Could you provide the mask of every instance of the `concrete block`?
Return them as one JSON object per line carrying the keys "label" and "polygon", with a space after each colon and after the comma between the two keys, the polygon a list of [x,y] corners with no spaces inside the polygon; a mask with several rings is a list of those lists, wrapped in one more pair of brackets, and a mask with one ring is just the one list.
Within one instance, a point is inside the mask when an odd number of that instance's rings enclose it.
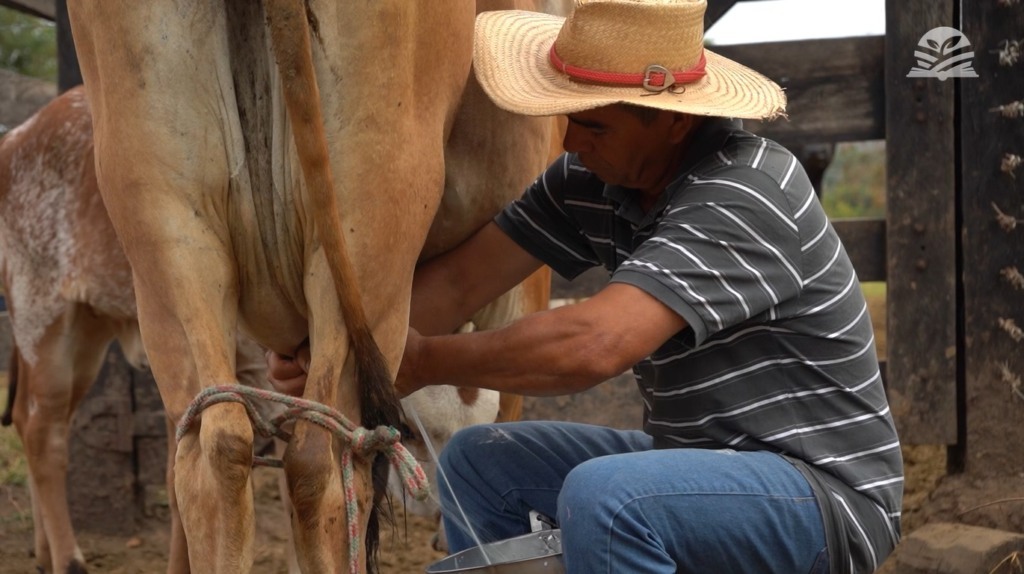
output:
{"label": "concrete block", "polygon": [[[1024,562],[1024,534],[954,523],[932,523],[919,528],[904,538],[876,574],[1004,574],[1020,571],[1020,564]],[[1014,553],[1021,553],[1019,558]]]}

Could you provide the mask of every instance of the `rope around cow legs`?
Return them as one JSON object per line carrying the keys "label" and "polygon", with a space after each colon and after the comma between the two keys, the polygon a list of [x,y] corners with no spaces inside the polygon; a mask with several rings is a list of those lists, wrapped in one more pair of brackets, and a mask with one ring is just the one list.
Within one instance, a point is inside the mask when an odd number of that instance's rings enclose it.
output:
{"label": "rope around cow legs", "polygon": [[[380,426],[372,430],[356,426],[337,410],[319,403],[275,392],[234,384],[207,387],[193,400],[177,425],[176,441],[180,442],[202,410],[213,404],[231,402],[243,404],[256,431],[262,436],[279,438],[288,442],[290,435],[280,427],[287,422],[300,419],[319,425],[350,444],[350,448],[343,449],[341,463],[349,532],[350,571],[355,574],[359,571],[358,557],[360,545],[358,506],[355,496],[353,454],[362,456],[378,452],[384,453],[401,478],[404,486],[416,500],[424,500],[428,495],[429,489],[425,473],[415,459],[400,442],[400,432],[392,427]],[[269,421],[262,417],[252,404],[251,399],[265,400],[284,404],[289,407],[285,412]],[[253,466],[283,467],[281,460],[254,455]]]}

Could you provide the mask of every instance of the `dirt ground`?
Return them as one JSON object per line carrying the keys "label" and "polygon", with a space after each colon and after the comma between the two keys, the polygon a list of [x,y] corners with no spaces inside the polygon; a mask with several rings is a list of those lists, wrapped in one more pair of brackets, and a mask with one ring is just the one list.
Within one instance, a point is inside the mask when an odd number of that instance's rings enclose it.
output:
{"label": "dirt ground", "polygon": [[[79,529],[78,539],[91,573],[132,574],[153,574],[165,571],[168,541],[166,513],[160,513],[146,521],[137,535],[128,538],[104,535]],[[254,574],[287,573],[288,519],[281,505],[276,484],[276,469],[256,468],[254,478],[257,520],[257,535]],[[0,573],[7,574],[34,572],[31,511],[27,488],[2,484],[0,488]],[[444,554],[433,550],[430,545],[433,534],[432,522],[417,516],[406,516],[399,508],[394,528],[383,530],[381,544],[382,574],[402,574],[423,572],[428,565],[442,558]]]}
{"label": "dirt ground", "polygon": [[[946,476],[945,448],[936,446],[910,446],[905,448],[906,478],[904,509],[904,535],[933,520],[954,520],[1024,532],[1024,501],[1011,495],[1021,477]],[[100,536],[79,525],[79,541],[92,573],[137,574],[163,572],[166,563],[167,533],[166,507],[146,520],[134,537]],[[526,400],[523,418],[575,420],[601,423],[622,428],[635,428],[639,423],[640,409],[631,377],[625,376],[595,390],[569,397]],[[281,506],[276,484],[276,469],[256,468],[254,472],[258,528],[254,573],[287,573],[285,548],[288,544],[287,519]],[[33,572],[30,496],[25,485],[0,483],[0,574]],[[398,508],[396,526],[382,533],[382,574],[419,573],[444,556],[430,547],[435,525],[432,521],[416,516],[407,516]],[[872,312],[879,335],[880,356],[885,352],[884,334],[884,298],[872,300]],[[0,439],[7,438],[1,435],[15,431],[0,428]]]}
{"label": "dirt ground", "polygon": [[[79,541],[92,573],[145,574],[163,572],[166,565],[166,550],[168,542],[166,514],[160,513],[146,521],[138,535],[128,538],[102,535],[79,529]],[[281,506],[276,484],[276,469],[256,468],[254,472],[258,527],[255,565],[253,572],[257,574],[275,574],[287,572],[286,549],[288,542],[287,518]],[[424,572],[426,567],[445,555],[430,548],[434,527],[432,521],[416,516],[406,516],[399,507],[394,528],[385,530],[382,535],[382,574],[407,574]],[[34,565],[32,557],[32,523],[28,491],[24,486],[0,485],[0,574],[32,573]],[[904,513],[906,533],[924,523],[928,516],[923,507],[945,471],[944,450],[934,447],[911,447],[904,450],[907,466],[907,484]]]}

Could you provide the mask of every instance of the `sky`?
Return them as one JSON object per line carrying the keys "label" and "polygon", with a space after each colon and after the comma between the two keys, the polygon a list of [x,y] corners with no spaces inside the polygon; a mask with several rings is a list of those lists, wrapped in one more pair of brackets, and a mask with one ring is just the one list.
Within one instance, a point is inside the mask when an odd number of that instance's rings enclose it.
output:
{"label": "sky", "polygon": [[707,42],[714,44],[740,44],[818,38],[846,37],[885,34],[885,0],[759,0],[738,2],[704,35]]}

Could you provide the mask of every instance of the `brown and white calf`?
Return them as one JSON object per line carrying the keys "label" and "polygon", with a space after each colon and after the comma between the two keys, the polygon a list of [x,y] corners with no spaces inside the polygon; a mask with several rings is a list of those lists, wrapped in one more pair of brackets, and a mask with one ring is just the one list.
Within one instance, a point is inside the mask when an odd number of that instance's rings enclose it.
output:
{"label": "brown and white calf", "polygon": [[92,132],[84,90],[72,89],[0,139],[0,268],[9,309],[14,345],[9,392],[14,399],[11,414],[28,458],[35,532],[35,550],[39,565],[45,572],[84,572],[83,558],[74,540],[66,499],[67,437],[71,415],[98,373],[110,341],[119,338],[127,358],[138,366],[144,357],[138,333],[130,269],[113,232],[96,187],[92,151]]}
{"label": "brown and white calf", "polygon": [[[35,556],[41,572],[85,573],[84,559],[76,543],[70,519],[66,494],[68,431],[74,411],[99,373],[109,344],[117,338],[128,360],[138,368],[146,363],[139,332],[130,268],[100,198],[94,171],[91,119],[84,91],[80,86],[59,96],[0,140],[0,272],[8,306],[14,344],[10,363],[8,405],[1,422],[15,425],[28,460],[35,532]],[[239,379],[250,386],[267,386],[262,348],[250,341],[240,339],[234,363]]]}

